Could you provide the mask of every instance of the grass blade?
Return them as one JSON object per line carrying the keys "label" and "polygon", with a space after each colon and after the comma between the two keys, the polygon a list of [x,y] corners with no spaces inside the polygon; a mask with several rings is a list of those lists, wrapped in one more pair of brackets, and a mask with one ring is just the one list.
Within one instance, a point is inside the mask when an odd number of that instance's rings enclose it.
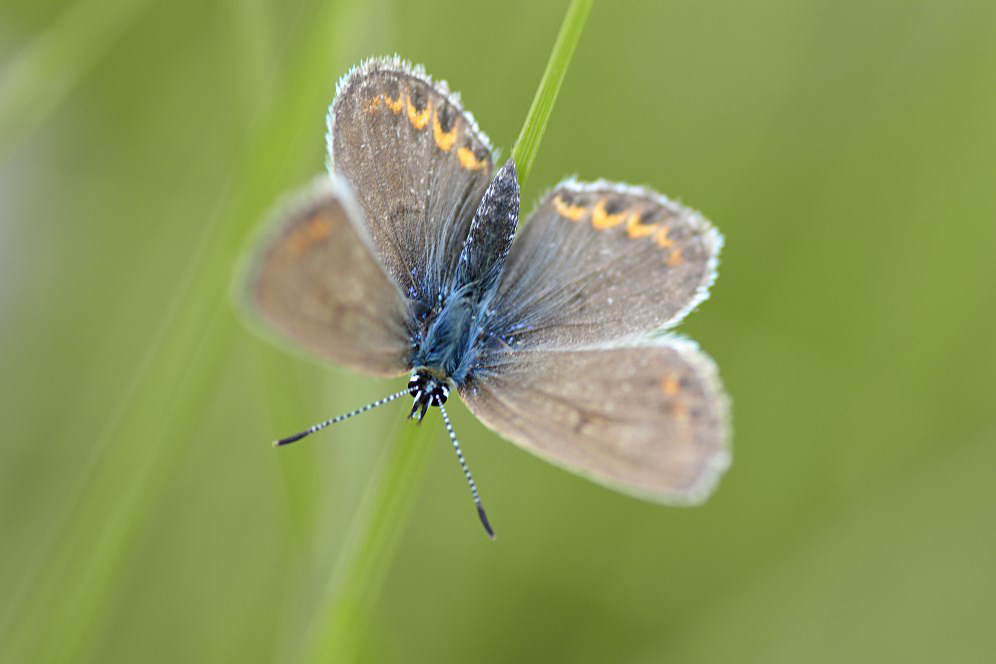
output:
{"label": "grass blade", "polygon": [[344,662],[355,661],[369,610],[376,601],[382,582],[396,551],[433,437],[434,428],[408,424],[384,452],[359,511],[354,519],[336,564],[329,575],[323,595],[322,605],[309,626],[303,650],[297,660],[304,662]]}
{"label": "grass blade", "polygon": [[576,46],[579,40],[594,0],[572,0],[558,35],[539,86],[537,90],[518,138],[513,149],[513,155],[521,184],[527,180],[533,163]]}

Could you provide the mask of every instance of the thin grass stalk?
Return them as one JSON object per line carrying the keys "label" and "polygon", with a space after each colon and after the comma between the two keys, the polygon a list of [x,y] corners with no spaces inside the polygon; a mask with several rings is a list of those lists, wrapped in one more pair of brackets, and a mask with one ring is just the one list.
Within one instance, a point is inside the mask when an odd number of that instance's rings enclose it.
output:
{"label": "thin grass stalk", "polygon": [[513,154],[521,185],[527,180],[569,65],[582,32],[594,0],[572,0],[565,16],[542,78],[513,149]]}
{"label": "thin grass stalk", "polygon": [[411,425],[403,428],[393,443],[385,449],[344,542],[343,548],[324,589],[320,606],[305,635],[304,645],[296,661],[302,662],[344,662],[355,661],[369,613],[377,599],[385,575],[393,560],[419,484],[423,467],[433,439],[433,427]]}

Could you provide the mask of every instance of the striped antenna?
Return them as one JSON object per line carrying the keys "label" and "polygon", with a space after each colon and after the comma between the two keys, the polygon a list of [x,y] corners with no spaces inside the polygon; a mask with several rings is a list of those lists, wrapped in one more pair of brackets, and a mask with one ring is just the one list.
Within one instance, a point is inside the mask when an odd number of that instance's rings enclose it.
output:
{"label": "striped antenna", "polygon": [[297,434],[274,441],[274,446],[283,446],[297,441],[313,433],[344,420],[363,413],[390,402],[409,393],[408,388],[373,402],[363,407],[315,425]]}
{"label": "striped antenna", "polygon": [[445,409],[441,398],[437,395],[436,400],[436,404],[439,408],[460,464],[466,477],[481,521],[486,531],[491,539],[495,539],[495,535],[487,517],[479,496],[478,490],[463,456],[454,431],[447,413]]}

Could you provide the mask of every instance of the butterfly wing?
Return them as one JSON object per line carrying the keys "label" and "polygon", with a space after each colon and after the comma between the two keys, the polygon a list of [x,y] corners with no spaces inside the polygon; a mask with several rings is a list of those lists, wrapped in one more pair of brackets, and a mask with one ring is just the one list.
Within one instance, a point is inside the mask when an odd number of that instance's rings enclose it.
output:
{"label": "butterfly wing", "polygon": [[496,336],[512,346],[577,346],[613,342],[624,337],[636,337],[675,324],[706,296],[712,283],[722,236],[698,213],[672,202],[650,190],[602,182],[584,184],[568,181],[553,189],[530,216],[514,242],[500,284],[493,329]]}
{"label": "butterfly wing", "polygon": [[705,500],[730,460],[728,445],[728,404],[712,361],[688,341],[675,337],[661,337],[629,344],[562,350],[522,350],[491,356],[492,364],[485,366],[459,391],[468,408],[488,426],[522,447],[550,461],[612,487],[637,496],[666,503],[687,504]]}
{"label": "butterfly wing", "polygon": [[692,503],[705,499],[729,461],[728,403],[712,361],[692,343],[672,336],[649,338],[649,333],[676,323],[705,296],[714,277],[721,236],[700,216],[648,190],[606,183],[582,184],[568,181],[555,188],[543,200],[514,241],[499,287],[486,342],[460,393],[471,410],[486,424],[526,449],[563,466],[624,491],[663,502]]}
{"label": "butterfly wing", "polygon": [[360,211],[353,201],[348,186],[336,176],[321,178],[303,194],[299,194],[274,221],[270,235],[252,261],[247,281],[249,306],[271,327],[321,357],[374,375],[396,375],[407,370],[406,358],[410,350],[406,327],[407,305],[401,293],[372,252]]}
{"label": "butterfly wing", "polygon": [[414,68],[396,59],[371,59],[348,73],[340,82],[329,115],[328,149],[331,168],[350,183],[365,217],[374,248],[391,275],[409,298],[425,300],[436,293],[430,292],[452,272],[477,207],[492,175],[493,157],[490,143],[444,82],[433,82],[421,68]]}

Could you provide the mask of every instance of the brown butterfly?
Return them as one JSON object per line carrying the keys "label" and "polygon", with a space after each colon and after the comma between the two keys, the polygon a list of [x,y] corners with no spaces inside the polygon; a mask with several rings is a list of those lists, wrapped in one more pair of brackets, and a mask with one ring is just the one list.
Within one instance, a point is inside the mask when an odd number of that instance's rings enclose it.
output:
{"label": "brown butterfly", "polygon": [[494,536],[443,404],[455,388],[470,410],[496,432],[539,456],[627,493],[664,503],[694,504],[705,499],[730,461],[728,403],[713,362],[690,341],[660,332],[674,325],[708,295],[723,238],[702,216],[646,189],[610,183],[563,181],[545,196],[517,234],[519,187],[512,159],[495,172],[491,144],[445,84],[396,59],[372,59],[351,70],[340,82],[328,116],[329,176],[318,180],[283,212],[252,261],[248,283],[250,306],[271,326],[304,348],[329,360],[376,376],[411,375],[406,389],[277,442],[287,444],[334,423],[406,395],[415,398],[410,415],[422,419],[431,405],[439,408],[488,534]]}

